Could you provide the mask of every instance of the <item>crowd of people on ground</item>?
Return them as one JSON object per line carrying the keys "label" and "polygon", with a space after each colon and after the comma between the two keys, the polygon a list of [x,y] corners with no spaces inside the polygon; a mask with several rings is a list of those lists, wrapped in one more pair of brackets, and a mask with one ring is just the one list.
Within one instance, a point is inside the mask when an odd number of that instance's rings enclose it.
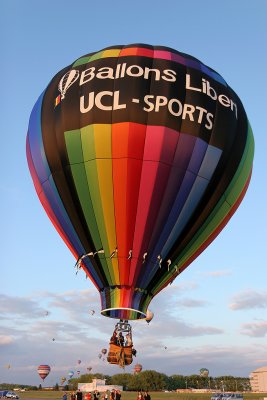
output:
{"label": "crowd of people on ground", "polygon": [[137,397],[137,399],[135,400],[151,400],[151,398],[150,394],[146,391],[145,392],[139,391]]}
{"label": "crowd of people on ground", "polygon": [[83,394],[79,388],[76,392],[72,392],[69,399],[68,398],[68,394],[66,391],[63,395],[62,400],[117,400],[121,400],[121,392],[122,391],[113,389],[111,392],[107,391],[101,394],[98,390],[94,390],[92,393],[90,392]]}
{"label": "crowd of people on ground", "polygon": [[[68,398],[68,394],[66,391],[63,395],[62,400],[117,400],[121,400],[121,392],[122,391],[113,389],[112,391],[107,391],[103,393],[101,393],[97,390],[96,389],[93,393],[88,392],[85,394],[82,393],[80,389],[79,388],[76,392],[72,392],[69,399]],[[139,391],[137,395],[137,396],[136,400],[151,400],[151,398],[150,394],[146,391],[145,392]]]}

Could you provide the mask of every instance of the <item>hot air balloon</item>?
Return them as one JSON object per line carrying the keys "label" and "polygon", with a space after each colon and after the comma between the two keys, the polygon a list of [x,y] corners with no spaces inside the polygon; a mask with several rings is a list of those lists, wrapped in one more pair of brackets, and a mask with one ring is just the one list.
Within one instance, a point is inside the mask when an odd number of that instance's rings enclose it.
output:
{"label": "hot air balloon", "polygon": [[150,310],[148,309],[146,313],[146,317],[145,319],[148,324],[150,323],[154,316],[154,313]]}
{"label": "hot air balloon", "polygon": [[65,377],[61,377],[61,385],[62,385],[66,382],[66,378]]}
{"label": "hot air balloon", "polygon": [[49,374],[51,369],[49,365],[39,365],[37,369],[39,375],[42,379],[44,382],[44,380]]}
{"label": "hot air balloon", "polygon": [[80,370],[78,370],[76,371],[78,376],[80,375]]}
{"label": "hot air balloon", "polygon": [[105,355],[107,353],[107,349],[103,348],[101,351],[101,353]]}
{"label": "hot air balloon", "polygon": [[37,194],[51,221],[75,257],[76,272],[83,270],[100,292],[102,315],[123,320],[146,319],[148,305],[152,299],[190,265],[203,250],[214,240],[230,219],[242,201],[251,177],[254,148],[253,134],[243,106],[239,98],[218,73],[191,56],[166,47],[141,44],[114,46],[81,57],[55,75],[36,103],[31,114],[27,137],[27,159]]}
{"label": "hot air balloon", "polygon": [[81,360],[77,360],[77,363],[78,365],[81,364]]}
{"label": "hot air balloon", "polygon": [[72,371],[71,369],[68,373],[69,379],[71,379],[73,377],[74,373],[73,369]]}
{"label": "hot air balloon", "polygon": [[134,374],[137,374],[141,372],[142,370],[142,365],[138,363],[138,365],[137,363],[134,367],[134,371],[133,369]]}
{"label": "hot air balloon", "polygon": [[205,377],[205,378],[209,376],[209,370],[206,368],[201,368],[199,372],[199,374],[201,377]]}
{"label": "hot air balloon", "polygon": [[92,367],[87,367],[87,371],[90,372],[92,369]]}

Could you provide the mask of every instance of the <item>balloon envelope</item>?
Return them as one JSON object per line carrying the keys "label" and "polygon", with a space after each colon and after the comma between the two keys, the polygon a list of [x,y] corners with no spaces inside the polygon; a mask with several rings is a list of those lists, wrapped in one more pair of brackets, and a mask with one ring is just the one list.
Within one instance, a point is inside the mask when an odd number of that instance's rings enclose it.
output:
{"label": "balloon envelope", "polygon": [[49,374],[51,369],[49,365],[39,365],[37,369],[39,376],[44,380]]}
{"label": "balloon envelope", "polygon": [[146,318],[145,319],[148,324],[150,323],[154,316],[154,313],[150,310],[148,309],[146,314]]}
{"label": "balloon envelope", "polygon": [[253,135],[243,106],[239,98],[218,73],[193,57],[170,48],[140,44],[115,46],[82,56],[57,74],[40,96],[31,113],[27,138],[27,157],[30,170],[39,199],[55,227],[75,257],[77,272],[81,267],[100,292],[103,315],[123,319],[137,319],[146,317],[146,311],[151,299],[178,276],[217,236],[235,212],[244,196],[251,177],[254,146]]}
{"label": "balloon envelope", "polygon": [[134,367],[134,373],[140,373],[142,370],[142,365],[140,364],[136,364]]}
{"label": "balloon envelope", "polygon": [[71,379],[73,377],[74,373],[74,371],[70,370],[68,373],[69,379]]}
{"label": "balloon envelope", "polygon": [[206,368],[201,368],[200,371],[200,376],[203,377],[208,377],[209,375],[209,370]]}

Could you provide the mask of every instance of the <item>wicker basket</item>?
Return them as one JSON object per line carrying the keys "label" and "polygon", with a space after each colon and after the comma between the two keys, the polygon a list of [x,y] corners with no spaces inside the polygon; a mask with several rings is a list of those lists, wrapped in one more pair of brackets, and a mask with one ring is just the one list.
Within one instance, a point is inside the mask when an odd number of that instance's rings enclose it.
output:
{"label": "wicker basket", "polygon": [[132,362],[132,346],[125,346],[125,347],[113,344],[110,344],[107,360],[110,364],[116,364],[123,368],[126,365],[130,365]]}

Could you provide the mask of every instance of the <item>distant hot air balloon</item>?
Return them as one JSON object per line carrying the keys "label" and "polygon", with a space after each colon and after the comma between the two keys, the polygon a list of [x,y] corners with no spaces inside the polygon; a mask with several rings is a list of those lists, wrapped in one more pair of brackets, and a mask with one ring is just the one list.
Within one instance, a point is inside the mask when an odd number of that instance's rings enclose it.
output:
{"label": "distant hot air balloon", "polygon": [[103,348],[101,351],[101,353],[105,355],[107,353],[107,349]]}
{"label": "distant hot air balloon", "polygon": [[44,382],[44,380],[49,374],[51,369],[49,365],[39,365],[37,369],[39,375],[43,380]]}
{"label": "distant hot air balloon", "polygon": [[68,373],[69,379],[71,379],[73,377],[74,373],[73,369],[72,371],[71,369]]}
{"label": "distant hot air balloon", "polygon": [[77,360],[77,364],[81,364],[81,360]]}
{"label": "distant hot air balloon", "polygon": [[27,138],[27,159],[37,194],[50,219],[76,259],[76,270],[82,269],[100,292],[103,316],[126,320],[145,319],[149,302],[192,263],[218,235],[238,208],[246,192],[251,177],[254,148],[253,134],[242,103],[236,94],[219,74],[195,58],[167,47],[141,44],[114,46],[83,56],[56,74],[37,101],[31,114]]}
{"label": "distant hot air balloon", "polygon": [[66,378],[65,377],[61,377],[61,384],[64,384],[66,382]]}
{"label": "distant hot air balloon", "polygon": [[80,370],[77,370],[77,374],[79,377],[80,373]]}
{"label": "distant hot air balloon", "polygon": [[5,368],[10,369],[11,367],[11,365],[10,364],[7,364],[6,363]]}
{"label": "distant hot air balloon", "polygon": [[92,369],[92,367],[87,367],[87,371],[90,372]]}
{"label": "distant hot air balloon", "polygon": [[150,310],[148,309],[146,313],[146,317],[145,319],[148,324],[150,323],[154,316],[154,313]]}
{"label": "distant hot air balloon", "polygon": [[142,370],[142,365],[140,364],[136,364],[134,367],[134,374],[137,374],[141,372]]}
{"label": "distant hot air balloon", "polygon": [[89,312],[92,316],[93,315],[95,314],[95,310],[89,310]]}
{"label": "distant hot air balloon", "polygon": [[206,368],[201,368],[199,372],[200,376],[203,377],[208,377],[209,375],[209,370]]}

